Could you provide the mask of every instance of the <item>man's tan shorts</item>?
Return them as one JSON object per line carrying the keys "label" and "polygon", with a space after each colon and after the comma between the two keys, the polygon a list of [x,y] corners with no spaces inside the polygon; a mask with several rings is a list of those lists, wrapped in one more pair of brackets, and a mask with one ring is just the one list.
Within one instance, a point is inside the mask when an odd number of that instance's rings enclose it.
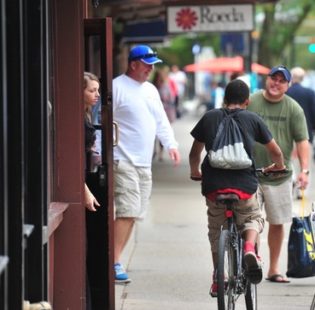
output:
{"label": "man's tan shorts", "polygon": [[114,198],[116,218],[121,217],[128,217],[140,219],[144,218],[148,208],[151,194],[152,184],[152,175],[151,168],[145,167],[136,167],[127,161],[115,161],[113,166],[114,174]]}
{"label": "man's tan shorts", "polygon": [[258,189],[257,196],[258,202],[261,208],[265,210],[266,214],[266,220],[271,224],[277,225],[282,224],[288,223],[292,221],[292,211],[293,205],[292,188],[293,184],[291,179],[279,185],[275,186],[263,184],[260,184]]}
{"label": "man's tan shorts", "polygon": [[[261,210],[257,202],[255,195],[253,195],[250,199],[246,200],[239,200],[238,205],[234,208],[234,213],[236,217],[236,223],[240,231],[243,232],[250,229],[254,230],[258,233],[262,232],[264,225],[264,221]],[[225,229],[227,227],[227,223],[224,212],[226,207],[222,204],[217,204],[214,202],[206,199],[206,203],[208,207],[207,211],[208,219],[208,235],[211,246],[212,253],[217,253],[218,247],[218,243],[222,224]]]}

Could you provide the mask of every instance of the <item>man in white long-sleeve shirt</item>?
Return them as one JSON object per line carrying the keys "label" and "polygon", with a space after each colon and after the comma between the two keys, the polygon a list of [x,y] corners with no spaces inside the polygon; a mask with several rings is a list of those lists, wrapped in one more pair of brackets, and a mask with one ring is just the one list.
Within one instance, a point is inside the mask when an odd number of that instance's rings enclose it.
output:
{"label": "man in white long-sleeve shirt", "polygon": [[129,54],[127,71],[113,80],[113,118],[119,127],[119,143],[114,149],[114,188],[116,217],[114,227],[115,238],[114,242],[115,278],[116,282],[131,282],[120,260],[122,252],[130,237],[135,221],[144,218],[149,202],[152,185],[152,176],[151,167],[155,138],[157,137],[169,154],[175,165],[180,163],[180,155],[177,149],[178,145],[175,139],[173,131],[167,117],[157,89],[147,80],[156,63],[162,62],[148,45],[138,45],[131,49]]}

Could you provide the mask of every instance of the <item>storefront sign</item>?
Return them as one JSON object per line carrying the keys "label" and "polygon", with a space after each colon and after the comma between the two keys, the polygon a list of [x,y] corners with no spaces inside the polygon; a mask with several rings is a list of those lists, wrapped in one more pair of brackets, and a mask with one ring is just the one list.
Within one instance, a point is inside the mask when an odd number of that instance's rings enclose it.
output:
{"label": "storefront sign", "polygon": [[190,6],[180,6],[168,7],[167,11],[168,33],[180,33],[193,31],[194,32],[205,32],[248,31],[252,31],[254,27],[253,10],[254,12],[253,5],[249,4],[244,5],[212,5]]}

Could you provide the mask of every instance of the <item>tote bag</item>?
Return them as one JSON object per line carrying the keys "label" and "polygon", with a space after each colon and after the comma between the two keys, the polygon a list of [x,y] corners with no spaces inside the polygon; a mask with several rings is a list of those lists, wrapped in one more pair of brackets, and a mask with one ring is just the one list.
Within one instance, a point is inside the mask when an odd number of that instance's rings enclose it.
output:
{"label": "tote bag", "polygon": [[[315,215],[312,213],[308,216],[294,217],[291,226],[289,235],[288,248],[288,269],[286,274],[288,277],[297,278],[310,277],[315,276],[315,242],[314,233],[312,226],[312,217]],[[301,203],[302,209],[302,215],[304,212],[304,202],[305,200],[303,190],[302,193],[302,199]]]}

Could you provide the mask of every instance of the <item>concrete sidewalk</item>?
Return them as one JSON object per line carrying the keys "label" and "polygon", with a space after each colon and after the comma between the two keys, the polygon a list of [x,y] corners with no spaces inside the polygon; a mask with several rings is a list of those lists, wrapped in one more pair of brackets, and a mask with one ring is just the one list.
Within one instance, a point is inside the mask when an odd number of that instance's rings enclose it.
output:
{"label": "concrete sidewalk", "polygon": [[[166,154],[163,162],[154,161],[153,168],[153,175],[154,183],[150,210],[146,219],[137,225],[133,235],[124,254],[123,261],[133,282],[126,285],[116,285],[116,310],[205,310],[217,308],[217,300],[208,295],[212,270],[212,264],[207,236],[206,208],[200,192],[200,184],[189,180],[188,155],[192,140],[189,133],[197,120],[193,116],[187,115],[173,124],[177,139],[180,143],[180,149],[183,160],[181,166],[177,168],[173,167]],[[315,290],[315,277],[300,279],[290,279],[292,283],[284,284],[271,283],[264,280],[258,287],[258,305],[261,310],[271,310],[282,309],[291,310],[302,309],[309,310]],[[268,251],[266,237],[267,225],[262,237],[262,257],[265,262],[264,269],[265,275],[268,265]],[[312,182],[310,188],[314,189],[307,192],[308,201],[307,206],[315,199],[314,185],[315,169],[312,165]],[[282,253],[282,272],[286,273],[287,255],[287,238]],[[237,309],[246,309],[242,298],[238,302]],[[291,225],[286,225],[286,237],[288,237],[288,230]],[[297,200],[296,206],[300,205]]]}

